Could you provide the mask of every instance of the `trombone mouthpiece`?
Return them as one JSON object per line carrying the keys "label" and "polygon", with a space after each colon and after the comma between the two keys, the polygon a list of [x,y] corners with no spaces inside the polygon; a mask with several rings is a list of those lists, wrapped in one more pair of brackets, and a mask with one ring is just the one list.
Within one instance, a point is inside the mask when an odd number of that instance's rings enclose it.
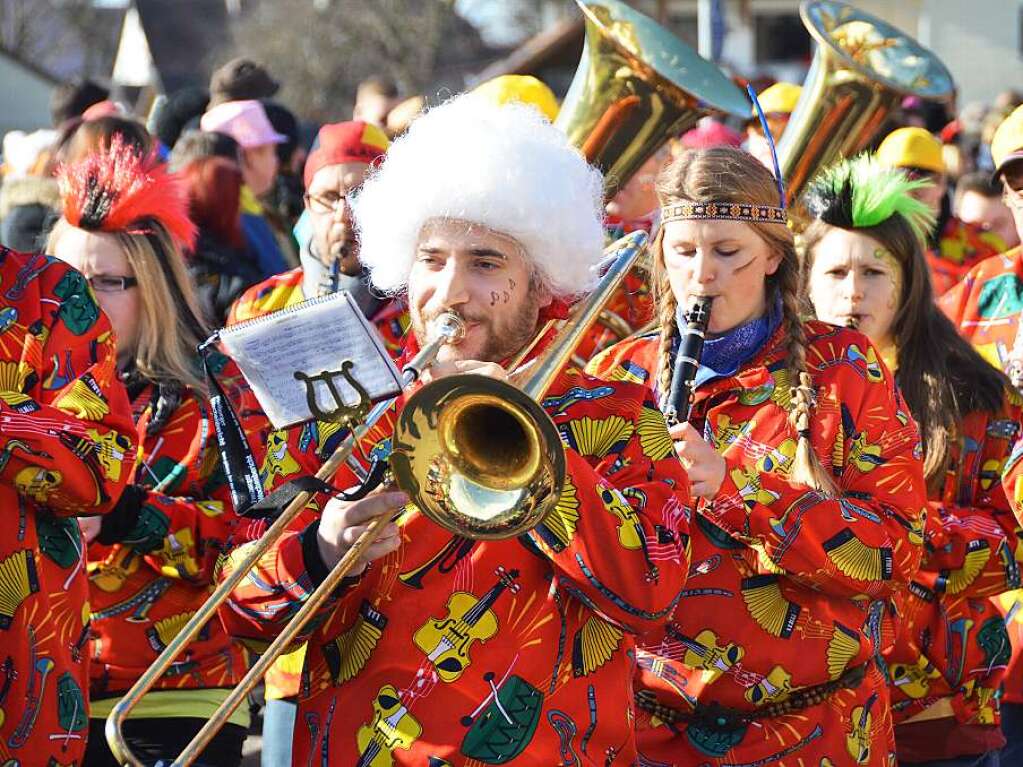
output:
{"label": "trombone mouthpiece", "polygon": [[432,329],[434,338],[439,339],[443,339],[447,343],[457,343],[465,336],[465,325],[463,320],[460,316],[453,312],[445,312],[439,316],[435,321]]}
{"label": "trombone mouthpiece", "polygon": [[853,317],[847,317],[845,322],[845,326],[850,329],[858,329],[859,322],[858,322],[857,318]]}

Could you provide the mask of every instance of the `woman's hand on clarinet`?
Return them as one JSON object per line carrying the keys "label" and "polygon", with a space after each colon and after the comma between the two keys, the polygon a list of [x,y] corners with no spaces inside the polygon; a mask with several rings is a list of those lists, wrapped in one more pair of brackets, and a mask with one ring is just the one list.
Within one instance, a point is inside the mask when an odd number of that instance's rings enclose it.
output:
{"label": "woman's hand on clarinet", "polygon": [[[389,517],[409,501],[407,494],[399,491],[380,489],[357,501],[347,502],[334,497],[326,502],[317,531],[317,541],[319,552],[327,567],[332,569],[348,551],[376,518],[383,516]],[[348,575],[357,575],[362,573],[368,563],[383,557],[397,549],[400,543],[400,530],[394,522],[388,522],[380,529],[374,542],[365,549]]]}
{"label": "woman's hand on clarinet", "polygon": [[726,469],[725,459],[687,422],[670,428],[669,433],[674,441],[676,451],[688,475],[693,495],[711,500],[715,497],[725,477]]}

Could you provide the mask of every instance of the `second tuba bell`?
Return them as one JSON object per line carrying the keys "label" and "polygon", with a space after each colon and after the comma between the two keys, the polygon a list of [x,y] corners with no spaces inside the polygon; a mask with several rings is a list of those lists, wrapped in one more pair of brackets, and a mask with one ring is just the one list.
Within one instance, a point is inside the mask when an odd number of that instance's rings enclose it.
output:
{"label": "second tuba bell", "polygon": [[911,37],[872,15],[837,0],[809,0],[800,7],[802,21],[817,43],[816,51],[799,100],[778,146],[779,161],[790,204],[794,202],[817,171],[843,158],[851,157],[866,148],[877,135],[889,115],[905,96],[912,95],[931,100],[947,100],[953,93],[953,78],[939,59]]}

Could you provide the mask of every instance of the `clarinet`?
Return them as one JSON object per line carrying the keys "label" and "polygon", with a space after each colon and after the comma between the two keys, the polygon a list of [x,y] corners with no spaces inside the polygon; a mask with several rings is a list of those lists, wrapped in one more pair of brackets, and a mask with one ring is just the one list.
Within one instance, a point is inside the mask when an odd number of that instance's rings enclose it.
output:
{"label": "clarinet", "polygon": [[684,314],[685,327],[680,329],[681,337],[678,349],[673,361],[673,375],[665,415],[668,426],[675,426],[690,419],[694,390],[694,380],[699,367],[704,345],[705,335],[709,322],[713,297],[707,296],[695,296]]}

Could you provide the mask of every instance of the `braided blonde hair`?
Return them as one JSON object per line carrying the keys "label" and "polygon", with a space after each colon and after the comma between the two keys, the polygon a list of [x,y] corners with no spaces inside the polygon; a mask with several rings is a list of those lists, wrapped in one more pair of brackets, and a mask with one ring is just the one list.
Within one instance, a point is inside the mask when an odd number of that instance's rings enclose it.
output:
{"label": "braided blonde hair", "polygon": [[[805,351],[807,341],[800,311],[799,284],[799,266],[792,233],[788,228],[777,224],[749,222],[749,226],[780,256],[778,270],[766,279],[769,298],[775,289],[781,298],[787,341],[786,367],[791,384],[788,422],[795,435],[797,447],[790,474],[792,481],[824,493],[837,494],[834,481],[813,450],[811,439],[811,425],[816,402],[816,393],[807,366]],[[747,152],[733,147],[714,147],[707,149],[687,151],[662,170],[657,179],[656,187],[661,206],[687,202],[750,203],[754,205],[778,205],[778,193],[774,178],[769,171]],[[654,242],[654,291],[660,330],[656,381],[663,394],[671,387],[671,347],[677,330],[676,317],[677,299],[671,289],[664,260],[662,231]]]}

